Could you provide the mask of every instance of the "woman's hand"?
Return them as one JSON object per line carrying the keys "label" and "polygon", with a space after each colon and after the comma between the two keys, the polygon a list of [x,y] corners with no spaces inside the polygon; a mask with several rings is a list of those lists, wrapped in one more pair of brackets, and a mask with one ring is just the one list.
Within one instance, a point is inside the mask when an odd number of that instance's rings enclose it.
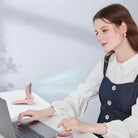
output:
{"label": "woman's hand", "polygon": [[63,129],[68,130],[75,129],[80,131],[84,133],[93,133],[97,134],[104,135],[106,134],[108,129],[105,123],[89,123],[83,122],[75,118],[65,118],[67,119],[63,119],[58,125],[58,128],[62,126],[63,126]]}
{"label": "woman's hand", "polygon": [[65,118],[67,119],[63,119],[58,125],[58,128],[62,126],[63,126],[63,129],[70,130],[71,129],[75,129],[80,131],[84,133],[92,133],[93,132],[92,128],[93,130],[92,124],[86,123],[79,120],[75,118]]}
{"label": "woman's hand", "polygon": [[53,115],[55,111],[53,106],[52,106],[48,108],[43,110],[28,110],[19,114],[18,119],[18,125],[22,124],[21,123],[22,118],[26,116],[31,117],[27,119],[27,122],[31,122],[34,121],[39,120],[43,117],[48,117]]}
{"label": "woman's hand", "polygon": [[22,124],[21,123],[22,118],[25,116],[31,117],[27,119],[27,122],[30,122],[41,119],[42,115],[40,112],[40,111],[31,110],[27,110],[27,111],[20,113],[18,117],[18,125]]}

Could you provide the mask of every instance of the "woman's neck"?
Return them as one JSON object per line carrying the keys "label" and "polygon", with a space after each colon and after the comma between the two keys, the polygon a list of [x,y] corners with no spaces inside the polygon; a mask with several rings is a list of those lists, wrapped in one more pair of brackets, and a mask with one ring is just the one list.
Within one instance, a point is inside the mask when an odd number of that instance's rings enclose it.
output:
{"label": "woman's neck", "polygon": [[123,44],[116,50],[115,50],[117,61],[120,63],[122,63],[126,61],[138,53],[132,49],[131,45],[127,42]]}

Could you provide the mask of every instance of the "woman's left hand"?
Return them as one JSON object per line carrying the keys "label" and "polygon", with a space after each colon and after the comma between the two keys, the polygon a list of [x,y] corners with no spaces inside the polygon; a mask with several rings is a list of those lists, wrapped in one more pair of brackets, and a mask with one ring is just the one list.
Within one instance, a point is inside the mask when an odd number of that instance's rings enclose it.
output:
{"label": "woman's left hand", "polygon": [[65,118],[67,119],[63,119],[58,125],[58,128],[62,126],[63,126],[63,129],[68,130],[75,129],[80,131],[84,133],[92,133],[92,124],[86,123],[79,120],[75,118]]}

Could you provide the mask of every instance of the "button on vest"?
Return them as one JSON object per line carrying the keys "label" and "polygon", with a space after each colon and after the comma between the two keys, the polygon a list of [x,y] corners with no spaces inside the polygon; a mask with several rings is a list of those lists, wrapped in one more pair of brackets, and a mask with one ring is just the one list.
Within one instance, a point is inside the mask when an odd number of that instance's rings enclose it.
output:
{"label": "button on vest", "polygon": [[109,114],[105,115],[105,119],[108,120],[109,120],[109,115],[107,115]]}
{"label": "button on vest", "polygon": [[113,92],[114,91],[116,90],[116,86],[114,84],[112,87]]}
{"label": "button on vest", "polygon": [[111,100],[108,100],[107,103],[107,105],[110,105],[108,106],[112,105],[112,104]]}

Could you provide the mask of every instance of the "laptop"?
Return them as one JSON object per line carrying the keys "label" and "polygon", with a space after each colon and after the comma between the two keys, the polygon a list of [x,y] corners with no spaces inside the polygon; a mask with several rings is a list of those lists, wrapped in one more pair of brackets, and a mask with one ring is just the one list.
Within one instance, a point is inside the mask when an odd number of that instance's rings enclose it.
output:
{"label": "laptop", "polygon": [[17,121],[11,121],[11,120],[7,104],[5,100],[1,98],[0,99],[0,133],[3,137],[8,138],[56,138],[56,135],[57,131],[50,127],[46,125],[39,121],[36,121],[29,123],[26,122],[24,118],[20,126],[19,127]]}

